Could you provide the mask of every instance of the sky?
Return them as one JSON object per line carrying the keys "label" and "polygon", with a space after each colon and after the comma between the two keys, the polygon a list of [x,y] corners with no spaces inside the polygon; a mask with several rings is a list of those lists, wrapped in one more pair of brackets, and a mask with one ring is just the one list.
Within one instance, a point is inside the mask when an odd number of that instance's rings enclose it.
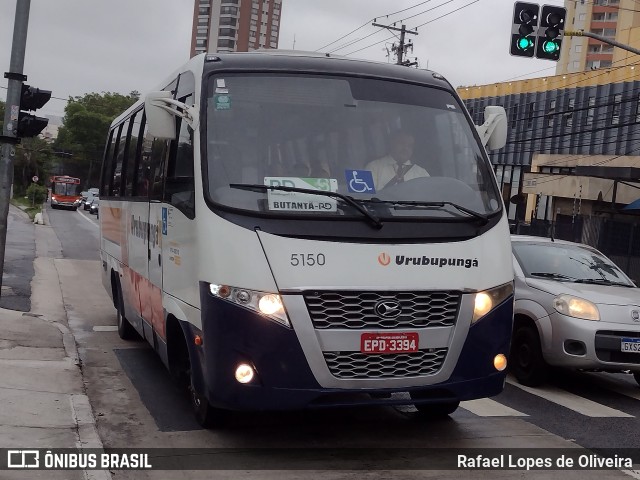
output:
{"label": "sky", "polygon": [[[395,61],[386,51],[397,38],[388,30],[372,26],[371,22],[399,26],[404,22],[409,30],[417,28],[418,35],[408,35],[415,46],[410,59],[417,57],[419,67],[436,71],[445,76],[454,86],[482,85],[516,79],[540,77],[554,74],[556,62],[510,56],[509,51],[510,33],[514,0],[283,0],[279,48],[325,52],[383,62]],[[112,92],[124,94],[137,90],[143,94],[154,87],[189,58],[194,0],[31,0],[24,70],[29,85],[52,91],[53,98],[38,113],[63,116],[67,98],[93,92]],[[0,0],[0,70],[9,71],[16,3],[25,0]],[[0,99],[6,100],[7,79],[0,77]],[[540,4],[563,5],[563,0],[543,0]],[[359,30],[337,42],[325,47],[361,26]]]}

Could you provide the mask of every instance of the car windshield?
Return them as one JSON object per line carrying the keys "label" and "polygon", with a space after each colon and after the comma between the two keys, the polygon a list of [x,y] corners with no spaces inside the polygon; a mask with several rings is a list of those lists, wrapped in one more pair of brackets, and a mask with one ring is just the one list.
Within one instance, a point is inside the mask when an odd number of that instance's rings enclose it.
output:
{"label": "car windshield", "polygon": [[[207,160],[206,165],[209,198],[217,204],[247,211],[291,216],[302,215],[363,217],[362,205],[378,218],[413,217],[456,218],[475,222],[500,210],[501,204],[490,167],[473,133],[472,126],[461,105],[451,93],[437,88],[371,79],[304,75],[230,74],[210,77],[206,114]],[[298,189],[324,191],[322,195],[309,194]],[[265,188],[265,186],[290,188],[286,190]]]}
{"label": "car windshield", "polygon": [[590,283],[611,283],[632,286],[632,285],[622,271],[609,259],[594,249],[586,246],[551,243],[542,243],[514,241],[512,247],[516,259],[527,277],[548,278],[563,281]]}

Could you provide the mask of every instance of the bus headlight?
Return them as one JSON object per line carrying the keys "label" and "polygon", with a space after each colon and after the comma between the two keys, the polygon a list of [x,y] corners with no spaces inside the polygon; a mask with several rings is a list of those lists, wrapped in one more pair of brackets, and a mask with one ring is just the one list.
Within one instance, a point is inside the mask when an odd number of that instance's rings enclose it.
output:
{"label": "bus headlight", "polygon": [[474,311],[471,323],[474,323],[478,320],[486,315],[498,305],[510,296],[513,295],[513,283],[510,282],[495,288],[475,293],[474,304]]}
{"label": "bus headlight", "polygon": [[289,328],[292,327],[290,323],[282,302],[280,295],[272,293],[257,291],[224,285],[209,284],[210,293],[217,297],[254,311]]}

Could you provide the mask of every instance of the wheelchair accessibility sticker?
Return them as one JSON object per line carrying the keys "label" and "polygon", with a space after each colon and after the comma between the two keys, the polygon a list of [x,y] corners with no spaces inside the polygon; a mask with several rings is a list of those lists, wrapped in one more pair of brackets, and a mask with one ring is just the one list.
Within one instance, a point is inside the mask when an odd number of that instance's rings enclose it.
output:
{"label": "wheelchair accessibility sticker", "polygon": [[350,192],[357,193],[375,193],[375,190],[372,172],[368,170],[345,170],[345,175],[349,193]]}

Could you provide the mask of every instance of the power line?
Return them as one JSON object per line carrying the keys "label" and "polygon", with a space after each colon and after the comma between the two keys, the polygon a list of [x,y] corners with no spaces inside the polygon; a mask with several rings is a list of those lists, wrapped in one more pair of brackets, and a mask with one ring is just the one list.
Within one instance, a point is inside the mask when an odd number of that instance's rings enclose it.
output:
{"label": "power line", "polygon": [[[441,16],[429,21],[414,28],[416,30],[421,27],[438,20],[463,9],[471,5],[480,1],[481,0],[475,0],[458,8]],[[374,43],[344,55],[347,56],[352,55],[361,51],[367,49],[385,42],[394,38],[394,35],[379,42]]]}

